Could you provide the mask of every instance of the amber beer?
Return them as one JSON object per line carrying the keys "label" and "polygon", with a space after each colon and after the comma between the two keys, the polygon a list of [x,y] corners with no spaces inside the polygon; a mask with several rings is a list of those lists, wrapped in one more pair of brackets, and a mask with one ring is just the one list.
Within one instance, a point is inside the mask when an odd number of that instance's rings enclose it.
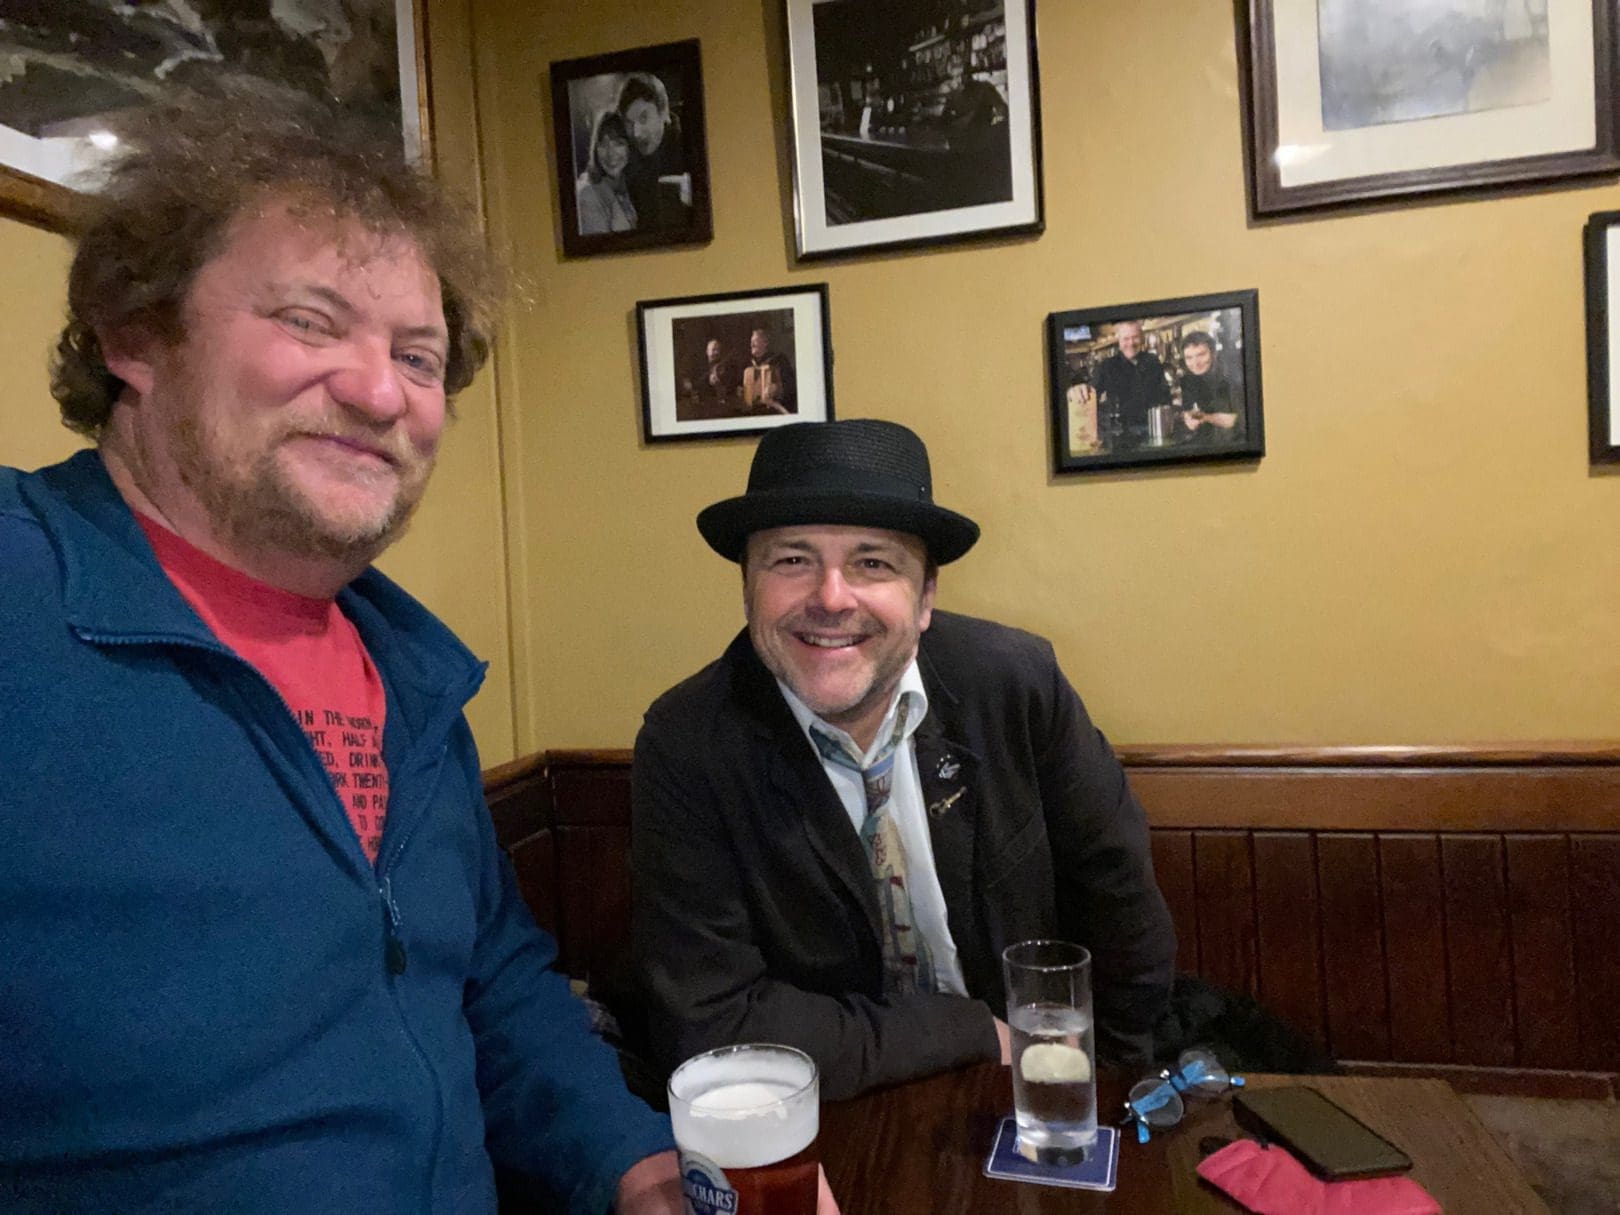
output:
{"label": "amber beer", "polygon": [[684,1062],[670,1078],[668,1089],[671,1117],[678,1147],[683,1188],[689,1215],[816,1215],[818,1181],[819,1084],[814,1061],[794,1048],[770,1044],[743,1044],[702,1053]]}

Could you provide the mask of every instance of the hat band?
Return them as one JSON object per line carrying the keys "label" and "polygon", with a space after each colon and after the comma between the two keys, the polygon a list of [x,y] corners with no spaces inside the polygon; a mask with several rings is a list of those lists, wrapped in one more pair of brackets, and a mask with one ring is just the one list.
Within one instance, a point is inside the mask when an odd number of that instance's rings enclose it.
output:
{"label": "hat band", "polygon": [[818,466],[803,470],[805,475],[791,479],[775,480],[770,485],[756,485],[751,477],[747,491],[749,495],[787,492],[840,493],[898,498],[931,504],[932,499],[929,486],[878,471],[837,466]]}

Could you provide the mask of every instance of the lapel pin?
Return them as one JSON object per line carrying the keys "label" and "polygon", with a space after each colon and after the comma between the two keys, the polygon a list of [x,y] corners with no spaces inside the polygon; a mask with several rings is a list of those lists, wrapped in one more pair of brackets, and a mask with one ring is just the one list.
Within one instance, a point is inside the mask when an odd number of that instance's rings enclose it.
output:
{"label": "lapel pin", "polygon": [[939,780],[953,780],[960,771],[960,764],[953,755],[947,754],[940,759],[937,769],[937,775]]}

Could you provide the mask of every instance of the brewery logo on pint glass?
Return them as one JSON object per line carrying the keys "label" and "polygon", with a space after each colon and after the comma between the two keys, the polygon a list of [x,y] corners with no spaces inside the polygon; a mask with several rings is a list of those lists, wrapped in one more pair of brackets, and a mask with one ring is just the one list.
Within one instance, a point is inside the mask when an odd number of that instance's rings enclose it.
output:
{"label": "brewery logo on pint glass", "polygon": [[736,1215],[738,1208],[738,1196],[736,1190],[732,1188],[724,1172],[710,1160],[694,1152],[681,1152],[680,1156],[683,1190],[692,1215]]}
{"label": "brewery logo on pint glass", "polygon": [[674,1071],[668,1085],[671,1122],[680,1156],[683,1187],[690,1215],[816,1215],[819,1171],[816,1148],[819,1125],[819,1084],[814,1061],[800,1050],[776,1044],[738,1044],[697,1054]]}

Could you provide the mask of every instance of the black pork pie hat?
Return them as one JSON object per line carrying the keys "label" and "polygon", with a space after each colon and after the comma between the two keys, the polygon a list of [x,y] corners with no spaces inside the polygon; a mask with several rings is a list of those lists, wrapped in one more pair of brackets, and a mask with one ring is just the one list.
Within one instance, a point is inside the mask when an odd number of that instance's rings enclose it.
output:
{"label": "black pork pie hat", "polygon": [[740,563],[749,534],[757,531],[796,524],[865,526],[904,532],[921,537],[933,561],[944,565],[964,555],[980,536],[976,522],[933,503],[930,465],[925,445],[915,433],[898,423],[872,419],[793,423],[768,431],[758,445],[751,465],[746,494],[712,504],[697,515],[697,527],[708,544],[726,559]]}

